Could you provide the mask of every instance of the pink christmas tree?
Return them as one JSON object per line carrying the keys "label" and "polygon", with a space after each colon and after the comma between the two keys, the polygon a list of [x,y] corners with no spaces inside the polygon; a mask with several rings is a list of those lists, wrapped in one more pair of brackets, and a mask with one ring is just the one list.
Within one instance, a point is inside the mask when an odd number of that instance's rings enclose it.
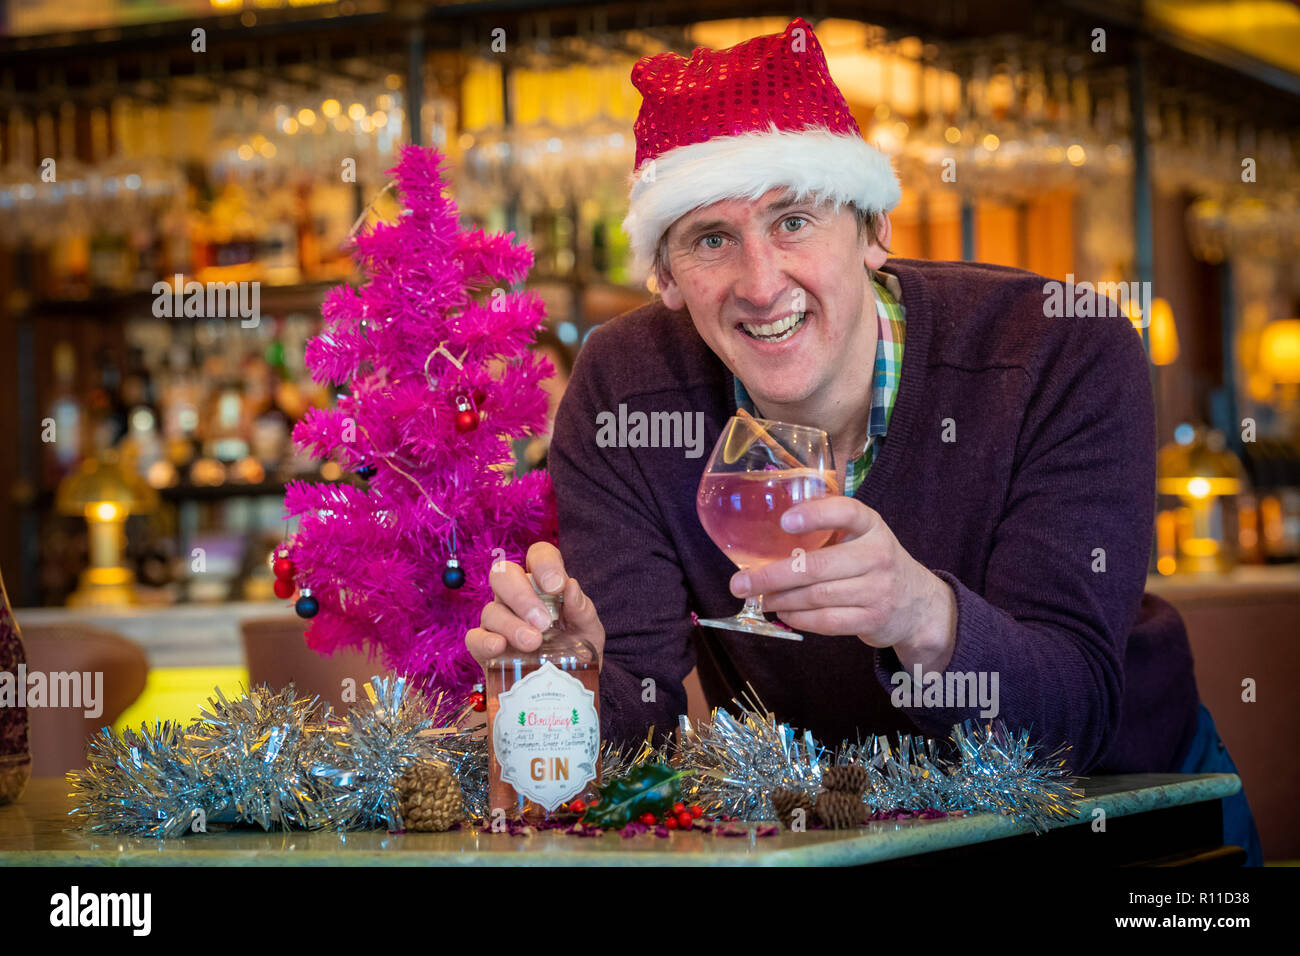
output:
{"label": "pink christmas tree", "polygon": [[482,606],[492,598],[487,574],[497,558],[522,561],[529,543],[556,538],[550,479],[543,471],[513,479],[510,440],[544,428],[547,400],[540,383],[553,372],[549,362],[529,349],[544,321],[544,305],[530,293],[509,291],[533,265],[532,251],[505,235],[460,228],[455,204],[444,194],[443,159],[435,150],[406,145],[393,172],[405,208],[396,223],[379,222],[356,237],[352,256],[368,277],[359,290],[345,284],[331,290],[323,305],[324,329],[306,346],[306,364],[316,382],[347,386],[335,409],[312,409],[292,432],[298,449],[332,460],[359,478],[325,485],[298,481],[286,485],[285,510],[301,521],[287,548],[297,586],[311,593],[298,601],[300,615],[316,607],[307,632],[307,644],[325,655],[340,647],[361,648],[430,691],[465,692],[483,676],[464,646],[465,631],[478,625]]}

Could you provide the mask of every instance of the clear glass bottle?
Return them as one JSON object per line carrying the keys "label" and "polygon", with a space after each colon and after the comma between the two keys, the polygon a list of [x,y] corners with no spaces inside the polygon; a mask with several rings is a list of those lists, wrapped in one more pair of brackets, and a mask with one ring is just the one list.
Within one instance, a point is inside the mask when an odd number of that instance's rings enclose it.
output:
{"label": "clear glass bottle", "polygon": [[568,634],[561,619],[562,595],[546,594],[533,582],[534,589],[551,615],[551,625],[542,633],[542,642],[534,652],[512,649],[485,664],[489,776],[489,813],[502,808],[508,819],[539,823],[572,799],[593,800],[600,777],[599,744],[599,654],[591,643]]}

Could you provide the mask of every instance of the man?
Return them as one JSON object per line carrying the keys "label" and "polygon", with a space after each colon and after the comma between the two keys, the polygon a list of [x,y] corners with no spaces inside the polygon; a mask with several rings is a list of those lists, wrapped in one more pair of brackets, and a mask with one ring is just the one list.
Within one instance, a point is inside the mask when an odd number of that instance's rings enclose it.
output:
{"label": "man", "polygon": [[[550,462],[558,509],[560,547],[534,544],[525,562],[547,592],[564,592],[566,625],[601,650],[601,735],[624,743],[672,729],[686,706],[682,680],[696,664],[711,704],[722,705],[751,686],[779,718],[832,744],[894,729],[942,737],[963,718],[998,716],[1050,748],[1068,742],[1075,772],[1201,770],[1227,759],[1197,695],[1185,630],[1172,606],[1143,592],[1154,516],[1154,421],[1145,353],[1127,318],[1049,319],[1042,277],[991,265],[888,260],[890,221],[901,191],[887,158],[864,142],[807,22],[797,17],[781,35],[755,38],[728,50],[659,55],[638,61],[632,79],[645,98],[636,125],[638,152],[626,228],[640,269],[652,263],[663,299],[597,328],[579,357],[555,426]],[[818,426],[832,438],[843,495],[798,504],[782,518],[785,530],[832,529],[836,537],[820,550],[739,573],[702,530],[694,503],[711,444],[738,407],[765,418]],[[502,561],[491,574],[495,596],[466,642],[477,659],[537,646],[546,617],[521,567]],[[601,437],[599,419],[639,413],[676,415],[702,424],[702,442],[668,449]],[[693,626],[691,616],[728,617],[749,594],[763,594],[766,609],[806,636],[802,643]],[[1235,842],[1249,845],[1254,826],[1241,799],[1240,831]],[[944,686],[988,692],[957,700]]]}

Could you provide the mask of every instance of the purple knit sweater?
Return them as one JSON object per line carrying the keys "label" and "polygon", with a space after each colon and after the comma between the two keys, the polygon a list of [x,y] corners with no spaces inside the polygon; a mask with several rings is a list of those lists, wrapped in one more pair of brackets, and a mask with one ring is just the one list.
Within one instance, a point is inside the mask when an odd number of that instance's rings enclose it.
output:
{"label": "purple knit sweater", "polygon": [[[884,268],[899,279],[908,316],[901,384],[885,441],[856,497],[881,515],[903,547],[953,588],[957,603],[956,645],[948,671],[998,673],[1001,718],[1049,748],[1070,743],[1067,761],[1075,772],[1176,771],[1195,732],[1198,699],[1184,624],[1169,603],[1144,592],[1155,505],[1155,427],[1146,356],[1128,318],[1045,318],[1042,276],[990,265],[893,259]],[[548,465],[558,502],[559,543],[567,568],[593,600],[607,633],[601,688],[602,736],[625,743],[643,739],[650,726],[670,732],[687,706],[682,680],[697,663],[710,706],[724,706],[750,686],[780,719],[830,745],[896,729],[940,737],[981,708],[894,707],[890,677],[902,668],[894,651],[869,648],[854,636],[807,635],[798,643],[693,626],[689,616],[727,617],[742,603],[728,592],[734,566],[703,532],[695,507],[698,482],[723,423],[736,411],[732,375],[697,334],[688,315],[654,302],[597,327],[580,354],[555,424]],[[598,414],[631,412],[703,413],[703,455],[689,458],[684,448],[600,447]],[[952,419],[956,441],[943,441],[946,419]]]}

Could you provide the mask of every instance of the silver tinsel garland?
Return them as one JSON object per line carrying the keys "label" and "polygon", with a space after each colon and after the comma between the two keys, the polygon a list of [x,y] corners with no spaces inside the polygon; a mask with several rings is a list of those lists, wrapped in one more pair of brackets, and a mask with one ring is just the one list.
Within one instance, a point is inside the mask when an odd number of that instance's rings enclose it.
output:
{"label": "silver tinsel garland", "polygon": [[[452,709],[441,693],[431,700],[401,677],[375,677],[364,687],[368,699],[340,719],[317,699],[297,698],[292,684],[278,692],[260,686],[230,701],[219,690],[199,719],[185,728],[168,721],[118,735],[107,727],[92,739],[85,771],[68,773],[75,802],[72,812],[88,829],[176,838],[209,823],[257,824],[265,829],[297,827],[311,829],[401,828],[397,780],[418,761],[436,759],[448,764],[459,783],[469,817],[488,818],[487,735],[468,704]],[[1000,720],[978,726],[969,721],[953,728],[945,756],[936,740],[913,735],[879,736],[829,752],[806,731],[798,732],[748,699],[735,702],[738,716],[718,708],[699,729],[680,717],[678,740],[653,744],[653,729],[636,748],[602,744],[601,776],[606,782],[644,763],[666,763],[683,771],[682,798],[710,814],[757,822],[775,819],[771,793],[781,788],[816,796],[824,769],[832,765],[861,764],[868,774],[865,802],[871,811],[985,811],[1005,814],[1041,832],[1051,824],[1074,817],[1081,794],[1073,788],[1061,749],[1040,760],[1026,730],[1012,732]]]}
{"label": "silver tinsel garland", "polygon": [[429,744],[424,736],[436,725],[454,736],[461,726],[469,706],[452,716],[441,695],[431,701],[401,677],[376,677],[365,687],[368,703],[353,707],[342,721],[316,698],[298,698],[292,684],[277,692],[261,685],[230,701],[219,689],[199,718],[184,729],[171,721],[117,735],[108,727],[92,738],[86,770],[68,773],[74,804],[70,813],[92,830],[176,837],[213,823],[257,824],[264,828],[346,829],[400,825],[396,781],[419,760],[444,755],[439,744]]}
{"label": "silver tinsel garland", "polygon": [[882,734],[856,744],[845,743],[832,756],[806,731],[800,735],[748,699],[736,703],[740,718],[718,708],[709,723],[697,731],[682,717],[680,741],[671,762],[689,771],[682,788],[709,813],[762,822],[777,817],[770,797],[776,789],[796,790],[815,797],[824,767],[860,763],[868,772],[868,785],[863,799],[872,812],[943,810],[1000,812],[1042,833],[1050,824],[1075,817],[1081,793],[1075,789],[1060,748],[1040,761],[1026,731],[1012,732],[999,720],[978,726],[969,721],[954,727],[948,740],[956,756],[943,757],[935,740],[915,735],[900,735],[894,742]]}

